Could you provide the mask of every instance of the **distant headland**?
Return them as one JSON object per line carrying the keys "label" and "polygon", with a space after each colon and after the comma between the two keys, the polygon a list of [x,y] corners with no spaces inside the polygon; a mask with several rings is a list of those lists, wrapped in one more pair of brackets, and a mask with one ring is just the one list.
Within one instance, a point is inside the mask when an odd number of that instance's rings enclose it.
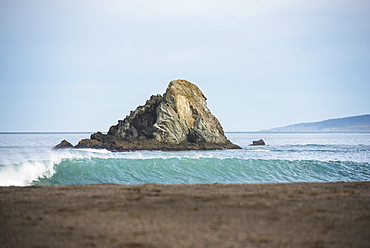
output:
{"label": "distant headland", "polygon": [[64,140],[53,149],[70,148],[87,148],[106,149],[112,151],[158,150],[204,150],[227,149],[240,149],[240,147],[234,144],[226,138],[222,127],[219,121],[208,109],[206,101],[207,99],[199,88],[195,85],[185,80],[176,80],[170,82],[164,95],[153,95],[146,101],[145,105],[138,107],[122,120],[118,120],[118,124],[110,127],[107,135],[100,132],[92,134],[90,139],[83,139],[75,146]]}
{"label": "distant headland", "polygon": [[331,119],[326,120],[318,122],[312,122],[295,124],[282,127],[274,128],[267,130],[262,130],[268,132],[370,132],[370,114],[365,115],[355,116],[350,117]]}

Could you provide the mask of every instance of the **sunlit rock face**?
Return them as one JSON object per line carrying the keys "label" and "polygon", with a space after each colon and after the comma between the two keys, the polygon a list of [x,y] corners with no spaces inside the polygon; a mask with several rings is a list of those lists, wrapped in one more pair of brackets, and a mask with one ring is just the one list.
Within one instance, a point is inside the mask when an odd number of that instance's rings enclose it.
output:
{"label": "sunlit rock face", "polygon": [[222,126],[214,115],[208,109],[206,101],[207,99],[202,92],[196,85],[184,80],[171,81],[157,110],[157,120],[154,126],[156,130],[154,134],[155,140],[178,144],[182,142],[199,143],[227,143],[228,141],[224,134]]}
{"label": "sunlit rock face", "polygon": [[147,150],[199,150],[222,149],[240,149],[240,147],[230,142],[226,137],[220,123],[207,107],[206,98],[200,89],[195,85],[185,80],[177,80],[169,83],[164,95],[154,95],[142,106],[137,107],[135,111],[131,111],[129,115],[123,120],[119,120],[117,125],[111,126],[107,134],[99,132],[91,135],[90,139],[82,139],[74,148],[100,148],[116,151]]}

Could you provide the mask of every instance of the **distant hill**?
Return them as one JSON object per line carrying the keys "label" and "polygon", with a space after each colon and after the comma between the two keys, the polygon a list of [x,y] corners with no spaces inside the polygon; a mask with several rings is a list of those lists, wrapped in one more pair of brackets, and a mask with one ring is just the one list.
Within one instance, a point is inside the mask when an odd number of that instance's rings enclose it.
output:
{"label": "distant hill", "polygon": [[283,127],[274,128],[267,130],[262,131],[277,132],[370,132],[370,114],[366,115],[349,117],[333,119],[326,120],[318,122],[301,123],[287,126]]}

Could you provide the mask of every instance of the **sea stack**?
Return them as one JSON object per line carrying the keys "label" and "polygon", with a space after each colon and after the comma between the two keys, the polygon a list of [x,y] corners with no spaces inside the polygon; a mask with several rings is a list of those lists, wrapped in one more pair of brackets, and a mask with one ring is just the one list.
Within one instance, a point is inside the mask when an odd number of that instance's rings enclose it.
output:
{"label": "sea stack", "polygon": [[227,139],[220,123],[207,107],[206,98],[200,89],[195,85],[185,80],[177,80],[170,82],[164,95],[153,95],[146,101],[145,105],[137,107],[135,111],[131,111],[129,115],[123,120],[119,120],[117,125],[111,126],[107,134],[99,132],[92,134],[90,138],[81,140],[74,148],[91,148],[106,149],[112,151],[156,150],[203,150],[226,149],[240,149],[240,147],[234,144]]}

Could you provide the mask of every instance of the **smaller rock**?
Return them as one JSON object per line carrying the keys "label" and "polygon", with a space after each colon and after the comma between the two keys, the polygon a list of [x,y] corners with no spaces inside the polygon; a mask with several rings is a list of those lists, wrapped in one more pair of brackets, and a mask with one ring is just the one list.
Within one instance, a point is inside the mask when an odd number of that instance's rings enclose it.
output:
{"label": "smaller rock", "polygon": [[73,148],[73,145],[69,142],[67,140],[63,140],[60,144],[56,145],[53,149],[62,149]]}
{"label": "smaller rock", "polygon": [[265,144],[264,140],[260,139],[256,141],[252,141],[254,142],[250,145],[265,145]]}

